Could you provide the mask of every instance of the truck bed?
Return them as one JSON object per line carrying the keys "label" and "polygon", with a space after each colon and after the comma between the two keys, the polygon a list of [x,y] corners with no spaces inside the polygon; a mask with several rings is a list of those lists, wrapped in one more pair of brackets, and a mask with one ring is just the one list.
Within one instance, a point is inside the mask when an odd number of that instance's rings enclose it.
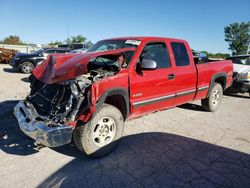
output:
{"label": "truck bed", "polygon": [[[214,76],[216,72],[216,75],[226,75],[227,79],[226,85],[223,86],[223,89],[225,89],[231,85],[232,83],[232,76],[231,76],[233,73],[230,68],[231,66],[232,68],[232,62],[229,60],[221,60],[219,61],[210,61],[205,63],[197,64],[196,63],[197,71],[197,88],[204,88],[209,87],[211,86],[207,84],[209,83],[211,84],[214,79],[217,79]],[[204,92],[198,92],[196,96],[195,95],[195,100],[203,98],[207,95],[208,92],[209,91],[204,89]]]}

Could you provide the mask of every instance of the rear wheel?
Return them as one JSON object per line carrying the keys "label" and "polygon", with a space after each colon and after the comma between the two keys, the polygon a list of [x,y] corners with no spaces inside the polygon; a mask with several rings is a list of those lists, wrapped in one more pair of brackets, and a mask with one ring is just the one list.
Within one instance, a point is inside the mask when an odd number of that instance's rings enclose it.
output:
{"label": "rear wheel", "polygon": [[30,62],[23,62],[20,67],[21,72],[26,74],[30,74],[33,70],[34,68],[34,64],[33,64]]}
{"label": "rear wheel", "polygon": [[219,107],[221,103],[223,94],[223,90],[221,85],[217,83],[216,82],[213,86],[209,95],[208,98],[204,99],[201,100],[202,106],[205,110],[212,112],[216,111]]}
{"label": "rear wheel", "polygon": [[76,147],[87,155],[95,158],[102,157],[110,153],[117,145],[121,137],[123,132],[124,120],[122,115],[120,111],[115,107],[111,105],[104,104],[93,116],[85,125],[78,126],[74,131],[73,136]]}

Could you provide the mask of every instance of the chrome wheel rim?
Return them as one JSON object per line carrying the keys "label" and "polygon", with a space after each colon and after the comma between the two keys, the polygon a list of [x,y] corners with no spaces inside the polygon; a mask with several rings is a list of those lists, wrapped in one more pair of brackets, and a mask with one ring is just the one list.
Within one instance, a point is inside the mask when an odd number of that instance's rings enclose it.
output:
{"label": "chrome wheel rim", "polygon": [[212,104],[215,105],[217,105],[219,103],[220,99],[220,94],[219,90],[216,90],[214,91],[212,96],[213,96],[212,100]]}
{"label": "chrome wheel rim", "polygon": [[116,124],[113,118],[109,117],[103,117],[102,119],[98,121],[98,122],[95,126],[92,135],[93,141],[98,147],[102,147],[110,143],[111,143],[114,138],[116,134]]}
{"label": "chrome wheel rim", "polygon": [[23,72],[26,73],[30,73],[32,71],[32,67],[28,64],[23,64],[22,67]]}

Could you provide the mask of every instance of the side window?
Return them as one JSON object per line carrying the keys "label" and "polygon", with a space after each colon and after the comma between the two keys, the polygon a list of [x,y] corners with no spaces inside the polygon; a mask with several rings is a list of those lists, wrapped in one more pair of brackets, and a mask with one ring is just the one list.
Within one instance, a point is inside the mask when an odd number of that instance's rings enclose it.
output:
{"label": "side window", "polygon": [[184,44],[182,43],[173,42],[172,44],[171,42],[171,47],[172,47],[175,59],[176,65],[177,66],[186,66],[190,64],[189,56],[188,55],[187,50]]}
{"label": "side window", "polygon": [[165,44],[163,43],[149,43],[151,44],[147,44],[144,48],[140,58],[140,62],[143,59],[149,59],[154,60],[157,64],[157,68],[167,68],[171,66],[170,64],[170,60],[168,51]]}

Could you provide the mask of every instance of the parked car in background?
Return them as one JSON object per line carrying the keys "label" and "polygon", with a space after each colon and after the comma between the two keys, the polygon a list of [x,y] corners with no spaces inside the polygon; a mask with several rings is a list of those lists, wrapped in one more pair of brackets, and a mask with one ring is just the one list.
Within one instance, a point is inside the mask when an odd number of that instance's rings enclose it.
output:
{"label": "parked car in background", "polygon": [[201,52],[192,50],[192,52],[194,59],[195,64],[205,63],[209,61],[209,60],[206,54]]}
{"label": "parked car in background", "polygon": [[79,49],[73,50],[68,53],[78,53],[76,54],[83,53],[84,53],[88,50],[85,48],[81,48]]}
{"label": "parked car in background", "polygon": [[232,60],[233,64],[233,71],[234,69],[233,78],[234,80],[231,88],[230,89],[231,92],[237,92],[244,93],[248,92],[250,96],[250,54],[245,54],[247,55],[238,55],[229,57],[228,60]]}
{"label": "parked car in background", "polygon": [[10,64],[14,70],[17,70],[27,74],[31,73],[40,61],[41,62],[46,59],[48,55],[53,54],[64,54],[69,52],[70,51],[69,49],[57,48],[43,48],[39,50],[29,54],[27,53],[16,53],[14,57],[12,59],[10,63]]}
{"label": "parked car in background", "polygon": [[83,43],[73,43],[69,44],[62,44],[58,45],[58,48],[63,48],[68,49],[75,50],[83,48],[87,49],[91,47],[90,45]]}

